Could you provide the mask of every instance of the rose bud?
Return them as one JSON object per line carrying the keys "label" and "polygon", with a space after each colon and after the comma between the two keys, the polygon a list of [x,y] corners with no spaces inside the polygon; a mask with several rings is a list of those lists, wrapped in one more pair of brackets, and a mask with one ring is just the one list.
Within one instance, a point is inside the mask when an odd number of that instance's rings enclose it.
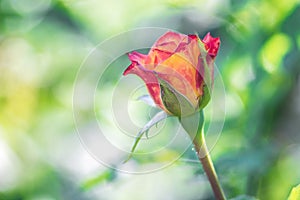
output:
{"label": "rose bud", "polygon": [[220,42],[220,38],[214,38],[208,33],[202,40],[196,35],[186,35],[173,32],[167,32],[156,41],[147,55],[136,52],[129,53],[128,55],[131,62],[130,66],[124,71],[123,75],[132,74],[136,74],[144,81],[149,92],[156,105],[166,112],[170,115],[179,116],[193,114],[206,106],[210,98],[210,92],[213,82],[214,60],[218,52]]}

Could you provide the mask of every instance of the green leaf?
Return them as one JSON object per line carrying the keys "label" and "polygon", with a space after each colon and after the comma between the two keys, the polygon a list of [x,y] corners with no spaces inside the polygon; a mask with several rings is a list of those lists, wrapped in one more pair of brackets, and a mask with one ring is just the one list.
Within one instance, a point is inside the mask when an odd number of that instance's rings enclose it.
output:
{"label": "green leaf", "polygon": [[289,196],[288,199],[289,200],[300,200],[300,184],[298,185],[291,190],[293,191],[291,191]]}
{"label": "green leaf", "polygon": [[258,200],[256,198],[251,196],[245,195],[241,195],[239,196],[238,196],[234,198],[230,199],[231,200]]}
{"label": "green leaf", "polygon": [[81,186],[83,190],[88,190],[97,185],[102,183],[106,181],[110,181],[114,180],[115,176],[116,176],[115,171],[116,170],[110,169],[107,170],[95,177],[87,180],[88,181],[83,182]]}
{"label": "green leaf", "polygon": [[158,112],[145,126],[141,129],[136,137],[135,141],[133,145],[130,153],[128,157],[123,163],[126,163],[132,156],[140,140],[144,134],[145,132],[148,139],[148,133],[150,128],[158,123],[163,120],[167,118],[169,116],[163,111],[160,112]]}

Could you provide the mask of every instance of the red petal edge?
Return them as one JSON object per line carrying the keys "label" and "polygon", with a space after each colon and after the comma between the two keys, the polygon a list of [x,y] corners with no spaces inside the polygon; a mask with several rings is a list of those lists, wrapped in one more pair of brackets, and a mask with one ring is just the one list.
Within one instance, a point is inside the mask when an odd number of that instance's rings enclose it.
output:
{"label": "red petal edge", "polygon": [[196,35],[192,34],[187,36],[191,39],[193,39],[198,40],[198,36]]}
{"label": "red petal edge", "polygon": [[215,58],[217,55],[219,49],[220,43],[220,39],[219,37],[215,38],[210,35],[210,33],[209,31],[203,39],[202,42],[203,42],[208,53],[212,58]]}
{"label": "red petal edge", "polygon": [[[141,65],[136,62],[137,61],[132,61],[131,65],[124,71],[123,75],[134,74],[138,76],[144,81],[149,92],[149,93],[156,104],[159,107],[168,113],[169,113],[167,109],[165,107],[162,101],[161,96],[161,92],[159,84],[157,78],[154,73],[154,71],[146,69]],[[129,59],[131,59],[130,55],[129,54]]]}

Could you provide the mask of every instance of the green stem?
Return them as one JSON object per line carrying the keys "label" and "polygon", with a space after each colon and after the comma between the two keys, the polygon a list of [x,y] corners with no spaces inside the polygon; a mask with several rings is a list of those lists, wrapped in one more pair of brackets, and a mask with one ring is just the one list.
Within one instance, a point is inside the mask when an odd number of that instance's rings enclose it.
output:
{"label": "green stem", "polygon": [[202,136],[198,137],[195,137],[193,141],[195,149],[197,153],[197,155],[202,164],[204,170],[207,176],[210,183],[216,199],[219,200],[226,200],[223,190],[219,182],[215,169],[206,144],[204,135],[202,131],[200,130],[202,132],[197,134]]}

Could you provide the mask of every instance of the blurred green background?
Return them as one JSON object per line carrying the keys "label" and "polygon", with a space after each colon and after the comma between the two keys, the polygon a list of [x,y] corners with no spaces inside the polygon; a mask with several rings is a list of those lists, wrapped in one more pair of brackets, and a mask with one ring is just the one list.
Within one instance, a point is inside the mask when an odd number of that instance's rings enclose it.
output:
{"label": "blurred green background", "polygon": [[[108,1],[94,0],[0,0],[0,200],[105,199],[111,200],[136,199],[150,200],[157,199],[214,199],[209,185],[198,162],[178,161],[171,166],[157,172],[141,175],[124,174],[105,167],[99,163],[86,151],[78,138],[73,118],[72,103],[73,86],[79,67],[92,48],[107,38],[133,28],[144,27],[160,27],[169,28],[187,34],[197,32],[201,38],[208,30],[215,36],[219,36],[222,42],[216,64],[220,71],[226,88],[226,119],[222,134],[211,154],[226,194],[230,199],[245,195],[264,200],[277,200],[286,199],[292,187],[300,183],[300,78],[300,0],[238,0],[150,0],[146,1],[128,0],[112,0]],[[111,65],[117,69],[107,75],[100,95],[108,96],[129,63],[125,55]],[[160,157],[152,158],[151,162],[132,158],[131,162],[136,166],[157,163],[169,156],[180,154],[175,149]],[[89,128],[95,122],[89,115],[94,111],[87,111],[80,126]],[[195,157],[191,146],[189,151],[183,157],[190,158]],[[143,118],[144,114],[143,109],[132,114]],[[99,118],[105,118],[105,112],[99,112]],[[156,144],[149,139],[148,148]],[[104,98],[101,106],[105,107],[108,103]]]}

